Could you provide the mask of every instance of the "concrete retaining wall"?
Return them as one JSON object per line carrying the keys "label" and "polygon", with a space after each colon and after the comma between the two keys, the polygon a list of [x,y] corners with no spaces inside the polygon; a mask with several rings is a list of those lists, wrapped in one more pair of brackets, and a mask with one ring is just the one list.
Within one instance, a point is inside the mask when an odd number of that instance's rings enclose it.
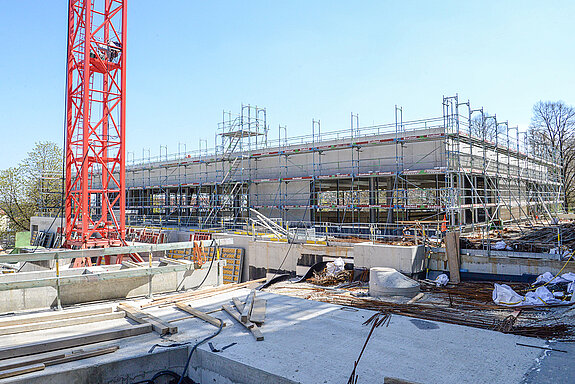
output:
{"label": "concrete retaining wall", "polygon": [[[61,278],[81,275],[86,278],[77,282],[60,286],[60,299],[62,305],[67,305],[113,299],[118,299],[143,296],[148,295],[150,287],[149,277],[145,276],[105,279],[97,272],[108,271],[117,271],[121,268],[120,264],[103,267],[80,268],[61,270]],[[204,286],[223,284],[222,263],[218,262],[213,264],[208,274],[209,264],[204,265],[202,269],[161,273],[153,274],[151,281],[152,293],[164,293],[193,288],[200,284],[207,275]],[[41,286],[32,288],[15,289],[0,291],[0,313],[53,307],[57,305],[58,289],[54,286]],[[35,271],[0,275],[0,283],[36,280],[56,277],[55,271]]]}
{"label": "concrete retaining wall", "polygon": [[386,267],[393,268],[405,274],[414,274],[423,271],[425,256],[423,246],[401,246],[382,244],[360,243],[353,246],[353,252],[355,267],[363,268],[382,267]]}

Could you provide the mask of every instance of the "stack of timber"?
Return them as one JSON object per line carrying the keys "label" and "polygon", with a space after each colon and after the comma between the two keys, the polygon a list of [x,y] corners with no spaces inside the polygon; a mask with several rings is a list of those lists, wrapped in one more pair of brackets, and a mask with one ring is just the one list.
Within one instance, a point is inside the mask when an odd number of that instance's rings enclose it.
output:
{"label": "stack of timber", "polygon": [[223,286],[205,289],[189,291],[177,294],[173,294],[159,298],[153,299],[150,303],[144,304],[140,307],[144,308],[156,306],[171,306],[179,302],[184,302],[213,296],[213,295],[232,291],[252,285],[252,284],[264,282],[267,278],[260,278],[262,279],[252,280],[247,282],[235,284],[227,284]]}
{"label": "stack of timber", "polygon": [[[127,325],[111,329],[46,340],[0,347],[0,378],[6,378],[43,370],[47,367],[111,353],[115,352],[120,347],[116,345],[109,345],[84,349],[71,349],[148,333],[152,331],[152,324],[140,324],[138,325]],[[113,306],[106,307],[66,310],[52,312],[10,316],[0,319],[0,335],[15,335],[28,332],[79,325],[124,318],[125,312],[113,312]]]}
{"label": "stack of timber", "polygon": [[231,300],[233,305],[223,305],[222,308],[236,321],[250,331],[257,341],[265,340],[260,328],[263,324],[265,320],[265,314],[267,302],[265,299],[256,298],[256,290],[252,290],[243,303],[239,298],[235,297]]}

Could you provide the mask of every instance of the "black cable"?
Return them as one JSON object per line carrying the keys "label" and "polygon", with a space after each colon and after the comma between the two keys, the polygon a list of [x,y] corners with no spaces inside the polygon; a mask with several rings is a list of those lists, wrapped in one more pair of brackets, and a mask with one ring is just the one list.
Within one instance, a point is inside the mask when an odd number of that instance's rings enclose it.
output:
{"label": "black cable", "polygon": [[184,370],[177,384],[182,384],[185,376],[186,376],[192,356],[195,350],[202,344],[206,342],[215,337],[222,331],[224,323],[223,320],[219,319],[220,323],[219,327],[217,331],[211,335],[205,338],[199,342],[194,345],[188,356],[185,366]]}

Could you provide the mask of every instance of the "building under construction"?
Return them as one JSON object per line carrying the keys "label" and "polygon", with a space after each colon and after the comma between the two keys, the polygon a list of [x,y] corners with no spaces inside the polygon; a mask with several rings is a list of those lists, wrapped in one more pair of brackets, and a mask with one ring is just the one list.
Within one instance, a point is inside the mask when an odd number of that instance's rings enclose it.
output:
{"label": "building under construction", "polygon": [[312,135],[289,137],[285,127],[279,127],[276,139],[272,140],[265,109],[243,104],[239,114],[224,113],[217,131],[215,148],[209,149],[204,144],[199,151],[157,157],[132,160],[126,171],[127,193],[127,224],[166,227],[240,229],[250,225],[254,209],[285,226],[314,228],[322,233],[382,236],[398,234],[406,224],[427,223],[429,228],[450,226],[459,230],[483,228],[513,222],[520,223],[551,219],[562,209],[561,172],[557,161],[535,151],[527,136],[508,123],[484,114],[482,109],[472,109],[469,102],[461,102],[456,96],[443,98],[443,116],[413,121],[403,121],[401,108],[396,107],[394,123],[360,127],[358,115],[351,114],[350,128],[323,133],[320,121],[312,120]]}

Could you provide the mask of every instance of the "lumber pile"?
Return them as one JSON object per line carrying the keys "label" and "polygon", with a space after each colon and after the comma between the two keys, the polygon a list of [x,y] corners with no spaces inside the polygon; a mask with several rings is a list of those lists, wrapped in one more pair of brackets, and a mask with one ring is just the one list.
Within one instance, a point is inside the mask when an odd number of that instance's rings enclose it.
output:
{"label": "lumber pile", "polygon": [[222,286],[206,289],[189,291],[177,294],[174,294],[152,300],[150,303],[144,304],[140,307],[144,308],[156,306],[172,305],[176,303],[194,300],[209,297],[217,294],[229,292],[246,287],[252,284],[264,282],[266,278],[259,279],[237,284],[227,284]]}
{"label": "lumber pile", "polygon": [[149,333],[159,325],[153,316],[145,314],[127,304],[120,304],[121,311],[115,312],[112,306],[93,308],[69,309],[51,312],[9,316],[0,319],[0,335],[15,335],[28,332],[80,325],[87,327],[94,323],[104,321],[123,318],[127,316],[141,324],[135,325],[128,324],[116,328],[45,340],[0,347],[0,379],[7,378],[44,370],[46,367],[89,358],[111,353],[119,349],[119,345],[109,345],[93,347],[89,349],[83,349],[86,346]]}
{"label": "lumber pile", "polygon": [[265,299],[256,298],[256,290],[252,290],[243,303],[239,298],[235,297],[231,300],[233,305],[223,305],[222,309],[228,313],[234,320],[251,332],[257,341],[265,340],[260,328],[263,324],[265,320],[265,314],[267,303]]}

